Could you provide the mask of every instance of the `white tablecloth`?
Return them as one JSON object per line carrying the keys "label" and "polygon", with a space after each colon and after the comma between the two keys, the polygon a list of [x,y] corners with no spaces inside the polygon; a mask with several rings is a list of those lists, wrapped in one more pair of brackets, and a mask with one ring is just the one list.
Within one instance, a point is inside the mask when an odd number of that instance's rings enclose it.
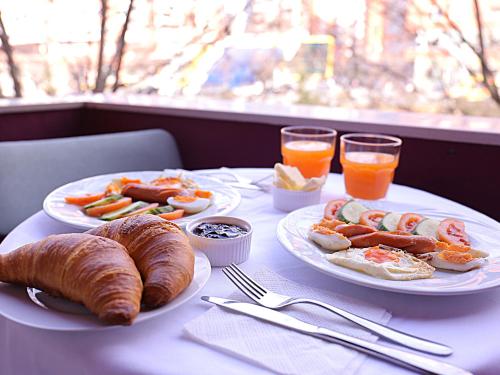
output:
{"label": "white tablecloth", "polygon": [[[0,374],[54,374],[251,374],[268,373],[264,369],[191,341],[182,332],[183,325],[211,307],[199,299],[200,295],[227,296],[235,289],[225,278],[219,269],[215,268],[207,284],[198,296],[179,308],[155,319],[129,327],[103,332],[67,333],[45,331],[22,326],[0,317]],[[231,214],[249,220],[255,228],[250,259],[241,266],[251,273],[265,266],[296,282],[356,297],[384,307],[394,315],[389,324],[395,328],[450,345],[455,349],[455,354],[445,360],[479,374],[500,374],[500,289],[468,296],[438,297],[415,296],[379,291],[350,284],[317,272],[302,263],[283,249],[276,238],[275,229],[278,222],[285,214],[274,209],[271,196],[265,193],[245,191],[240,207]],[[11,232],[0,246],[0,250],[11,249],[54,233],[72,232],[71,228],[55,221],[39,211]],[[394,201],[417,203],[435,208],[458,209],[483,221],[491,220],[480,214],[443,198],[411,188],[393,185],[387,198]],[[411,372],[379,360],[368,357],[361,369],[362,374],[405,374]],[[341,176],[331,174],[322,197],[322,202],[344,193]],[[268,175],[271,170],[245,169],[238,172],[253,177]]]}

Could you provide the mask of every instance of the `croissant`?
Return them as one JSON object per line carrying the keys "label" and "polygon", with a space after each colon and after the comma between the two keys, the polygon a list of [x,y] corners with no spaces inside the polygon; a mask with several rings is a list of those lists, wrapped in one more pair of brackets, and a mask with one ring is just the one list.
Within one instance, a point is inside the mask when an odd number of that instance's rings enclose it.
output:
{"label": "croissant", "polygon": [[190,284],[194,273],[194,254],[187,238],[180,227],[155,215],[143,214],[115,220],[86,232],[90,234],[109,238],[118,242],[126,248],[134,261],[143,279],[144,287],[142,301],[146,307],[152,308],[164,305],[174,298]]}
{"label": "croissant", "polygon": [[115,241],[87,234],[61,234],[50,236],[40,241],[25,245],[9,253],[0,255],[0,281],[10,283],[35,287],[55,296],[61,296],[78,303],[82,303],[103,321],[110,324],[130,325],[139,312],[142,289],[142,283],[140,275],[125,248]]}

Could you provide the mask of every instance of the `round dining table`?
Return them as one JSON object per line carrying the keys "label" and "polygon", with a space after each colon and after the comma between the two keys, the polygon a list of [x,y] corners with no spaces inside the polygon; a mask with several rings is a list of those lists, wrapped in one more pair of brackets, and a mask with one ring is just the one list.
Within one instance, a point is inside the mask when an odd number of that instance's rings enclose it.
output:
{"label": "round dining table", "polygon": [[[84,332],[58,332],[24,326],[0,316],[0,374],[7,375],[29,374],[121,374],[265,374],[269,371],[250,362],[192,341],[182,329],[185,324],[207,311],[211,306],[199,299],[203,295],[226,297],[236,289],[224,276],[220,268],[214,268],[207,283],[202,290],[186,303],[173,310],[149,320],[128,327]],[[250,258],[240,268],[251,274],[265,267],[294,282],[353,297],[384,308],[393,314],[388,324],[393,328],[451,346],[455,353],[443,360],[477,374],[500,374],[500,288],[474,294],[451,296],[427,296],[403,294],[378,290],[352,284],[319,272],[299,260],[284,249],[277,239],[276,230],[278,222],[287,214],[274,208],[271,194],[264,190],[240,190],[242,202],[230,215],[248,220],[254,228]],[[75,232],[72,227],[56,221],[40,211],[27,219],[14,229],[0,245],[0,254],[51,234]],[[425,206],[463,214],[500,229],[498,222],[478,212],[452,201],[421,190],[393,184],[386,198],[391,201],[418,203]],[[412,371],[368,356],[359,370],[359,374],[408,374]],[[342,175],[330,174],[322,193],[322,203],[345,194]],[[233,169],[236,174],[255,180],[271,174],[271,169],[242,169]]]}

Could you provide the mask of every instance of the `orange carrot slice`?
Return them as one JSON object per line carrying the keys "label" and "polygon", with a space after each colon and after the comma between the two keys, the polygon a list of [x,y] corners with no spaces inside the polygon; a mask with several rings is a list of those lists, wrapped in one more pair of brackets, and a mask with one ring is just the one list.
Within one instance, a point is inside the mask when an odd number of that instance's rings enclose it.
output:
{"label": "orange carrot slice", "polygon": [[86,214],[93,217],[98,217],[109,212],[111,212],[127,206],[131,204],[133,200],[129,197],[125,197],[114,202],[106,205],[94,207],[90,208],[86,210]]}
{"label": "orange carrot slice", "polygon": [[91,194],[87,194],[82,196],[69,196],[65,197],[66,204],[67,203],[82,206],[92,203],[101,199],[104,197],[104,193],[95,193]]}
{"label": "orange carrot slice", "polygon": [[169,220],[175,220],[183,217],[184,214],[184,210],[180,209],[177,209],[177,210],[167,213],[156,215],[164,219]]}

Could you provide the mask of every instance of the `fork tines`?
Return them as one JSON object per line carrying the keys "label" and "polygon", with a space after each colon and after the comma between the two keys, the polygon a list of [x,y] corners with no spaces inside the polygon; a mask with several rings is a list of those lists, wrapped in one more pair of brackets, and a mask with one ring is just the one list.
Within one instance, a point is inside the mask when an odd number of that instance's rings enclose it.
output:
{"label": "fork tines", "polygon": [[232,283],[246,295],[253,300],[257,300],[263,297],[267,292],[267,290],[248,276],[235,264],[231,264],[231,265],[222,269],[222,271],[226,277],[228,277]]}

